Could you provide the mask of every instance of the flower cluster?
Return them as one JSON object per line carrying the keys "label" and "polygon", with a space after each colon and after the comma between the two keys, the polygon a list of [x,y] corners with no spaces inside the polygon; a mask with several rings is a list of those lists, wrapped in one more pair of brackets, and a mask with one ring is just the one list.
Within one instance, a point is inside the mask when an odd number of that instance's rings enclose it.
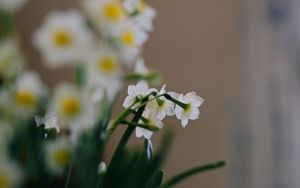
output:
{"label": "flower cluster", "polygon": [[[136,85],[130,85],[128,88],[128,95],[125,100],[123,104],[124,108],[129,108],[135,112],[145,102],[145,108],[141,117],[139,123],[145,123],[152,127],[156,127],[159,129],[163,128],[162,120],[167,116],[171,116],[175,115],[180,120],[183,127],[186,127],[189,119],[194,120],[198,118],[200,114],[199,108],[204,101],[201,97],[197,96],[195,92],[191,92],[184,95],[173,92],[167,92],[164,85],[159,92],[153,88],[149,88],[147,82],[141,81]],[[146,139],[150,139],[153,133],[152,131],[146,129],[141,126],[136,128],[136,137],[145,137]],[[144,101],[145,97],[147,99]]]}
{"label": "flower cluster", "polygon": [[[26,68],[26,61],[21,52],[16,29],[14,25],[14,14],[25,1],[19,0],[0,0],[0,20],[6,20],[4,30],[0,30],[0,188],[26,187],[76,187],[121,187],[110,185],[115,182],[110,179],[117,172],[122,172],[116,167],[121,157],[126,157],[123,151],[130,136],[135,129],[137,138],[144,137],[147,158],[151,158],[152,152],[151,135],[164,127],[163,120],[168,116],[174,116],[181,121],[181,126],[186,127],[189,120],[195,120],[200,116],[199,108],[204,100],[193,92],[182,94],[167,91],[165,84],[160,90],[149,88],[149,84],[157,84],[160,80],[158,74],[146,66],[141,52],[150,32],[153,28],[153,20],[156,14],[155,10],[143,0],[81,0],[80,3],[83,13],[78,10],[58,11],[50,12],[43,23],[32,36],[32,41],[41,54],[41,58],[45,65],[53,69],[67,66],[73,68],[75,76],[73,82],[61,82],[52,87],[47,87],[37,72]],[[124,123],[128,128],[108,166],[103,161],[103,154],[106,145],[115,129]],[[111,109],[116,96],[127,81],[137,82],[137,85],[128,85],[128,95],[123,104],[124,109],[115,119],[111,119]],[[128,120],[130,116],[134,116],[133,120]]]}

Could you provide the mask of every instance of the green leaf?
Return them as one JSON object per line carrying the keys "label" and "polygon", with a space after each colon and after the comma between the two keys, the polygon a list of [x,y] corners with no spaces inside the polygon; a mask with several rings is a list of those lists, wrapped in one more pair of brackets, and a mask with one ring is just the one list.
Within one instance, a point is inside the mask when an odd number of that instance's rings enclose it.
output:
{"label": "green leaf", "polygon": [[189,170],[183,172],[175,176],[166,182],[160,187],[162,188],[168,188],[172,187],[183,180],[189,177],[198,173],[200,173],[216,169],[220,168],[226,165],[226,162],[224,161],[220,161],[215,163],[205,165],[203,166],[193,168]]}
{"label": "green leaf", "polygon": [[162,170],[158,170],[151,178],[147,186],[145,187],[148,188],[156,188],[160,186],[162,182],[163,178],[163,172]]}

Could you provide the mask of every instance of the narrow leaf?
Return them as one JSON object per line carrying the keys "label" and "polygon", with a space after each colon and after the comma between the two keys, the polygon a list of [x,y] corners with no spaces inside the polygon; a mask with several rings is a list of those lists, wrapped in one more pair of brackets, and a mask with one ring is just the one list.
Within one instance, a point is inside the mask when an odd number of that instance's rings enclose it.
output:
{"label": "narrow leaf", "polygon": [[217,169],[222,167],[226,165],[226,162],[224,161],[220,161],[218,162],[194,168],[191,169],[183,172],[175,176],[162,185],[161,188],[168,188],[172,187],[176,184],[189,177],[198,173],[206,172],[207,171]]}

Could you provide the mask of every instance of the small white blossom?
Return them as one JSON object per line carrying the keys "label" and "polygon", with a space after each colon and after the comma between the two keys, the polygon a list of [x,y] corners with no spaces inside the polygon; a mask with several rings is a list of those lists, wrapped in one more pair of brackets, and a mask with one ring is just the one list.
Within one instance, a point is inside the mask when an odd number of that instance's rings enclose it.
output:
{"label": "small white blossom", "polygon": [[107,168],[107,167],[106,163],[102,161],[99,165],[98,168],[98,174],[104,174],[106,172]]}
{"label": "small white blossom", "polygon": [[40,97],[44,95],[45,95],[45,89],[41,81],[39,76],[36,72],[30,71],[25,71],[17,78],[16,85],[13,94],[13,100],[14,108],[18,114],[28,116],[26,115],[31,115],[36,109],[38,105]]}
{"label": "small white blossom", "polygon": [[[164,97],[160,97],[156,100],[153,100],[148,103],[146,107],[146,111],[150,111],[154,113],[158,119],[162,120],[167,116],[165,115],[171,116],[175,114],[174,112],[175,104],[172,102],[168,100]],[[158,93],[157,95],[161,95],[167,93],[165,89],[165,85],[166,86],[165,84]]]}
{"label": "small white blossom", "polygon": [[148,75],[150,72],[148,68],[145,64],[144,59],[140,58],[138,58],[135,65],[134,70],[135,73],[143,75]]}
{"label": "small white blossom", "polygon": [[154,89],[149,89],[148,85],[145,81],[141,81],[136,85],[129,85],[128,88],[128,95],[125,99],[124,104],[123,102],[123,107],[127,108],[131,106],[136,100],[136,99],[140,99],[146,96],[152,92],[153,90]]}
{"label": "small white blossom", "polygon": [[24,63],[20,54],[17,44],[17,42],[12,40],[5,40],[0,43],[0,79],[9,80],[7,79],[12,79],[17,74],[21,67]]}
{"label": "small white blossom", "polygon": [[[158,127],[160,129],[162,129],[164,125],[163,124],[161,120],[157,118],[155,114],[151,112],[148,111],[147,113],[147,111],[143,113],[143,117],[145,117],[146,118],[148,122],[147,123],[148,125]],[[141,138],[139,137],[144,137],[146,139],[150,139],[152,137],[153,133],[152,131],[145,129],[141,127],[136,127],[136,137]],[[140,123],[144,123],[141,119],[140,122]]]}
{"label": "small white blossom", "polygon": [[22,173],[20,167],[12,161],[8,159],[6,158],[8,157],[1,157],[0,160],[0,184],[1,188],[12,188],[17,187],[20,182],[22,177]]}
{"label": "small white blossom", "polygon": [[0,0],[0,9],[3,10],[12,11],[16,11],[20,9],[28,0]]}
{"label": "small white blossom", "polygon": [[197,96],[195,92],[190,92],[185,95],[182,95],[182,94],[178,96],[177,100],[188,105],[186,109],[184,109],[178,105],[176,105],[175,110],[176,117],[180,120],[183,127],[186,127],[187,124],[189,119],[194,120],[198,119],[200,114],[199,108],[203,103],[204,101],[205,100],[198,96]]}
{"label": "small white blossom", "polygon": [[46,62],[49,66],[55,67],[67,64],[72,64],[81,62],[85,53],[88,49],[91,44],[92,40],[92,36],[85,24],[85,20],[80,13],[74,10],[64,12],[53,12],[49,14],[44,23],[34,35],[34,42],[37,48],[41,51],[44,58]]}
{"label": "small white blossom", "polygon": [[127,14],[125,13],[124,8],[120,0],[82,0],[83,7],[84,7],[86,12],[92,20],[95,25],[103,32],[105,33],[110,32],[110,30],[116,26],[121,23],[127,18]]}
{"label": "small white blossom", "polygon": [[70,162],[72,158],[72,149],[71,143],[67,140],[63,138],[55,141],[52,141],[46,144],[46,163],[49,169],[52,173],[57,174],[63,173],[63,171],[67,166]]}
{"label": "small white blossom", "polygon": [[123,23],[117,28],[113,34],[113,37],[116,38],[120,48],[120,55],[124,62],[128,63],[132,63],[137,56],[140,50],[140,48],[145,42],[148,38],[148,34],[136,26],[133,22],[129,21]]}

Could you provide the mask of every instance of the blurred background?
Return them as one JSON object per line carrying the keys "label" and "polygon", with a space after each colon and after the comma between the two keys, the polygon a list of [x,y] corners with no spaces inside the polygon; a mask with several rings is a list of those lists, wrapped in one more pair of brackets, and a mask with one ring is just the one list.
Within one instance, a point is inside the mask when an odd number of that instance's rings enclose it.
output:
{"label": "blurred background", "polygon": [[[157,8],[158,16],[155,21],[155,29],[145,47],[144,54],[147,65],[161,71],[168,89],[180,92],[194,90],[206,100],[201,109],[200,119],[191,123],[188,128],[182,129],[177,121],[170,119],[167,123],[175,132],[175,139],[166,166],[166,174],[170,176],[193,166],[224,159],[228,162],[228,166],[224,169],[195,176],[180,184],[178,188],[291,188],[298,188],[300,184],[300,164],[297,160],[300,156],[299,132],[300,112],[299,56],[300,42],[300,1],[295,0],[151,0],[150,4]],[[53,86],[58,80],[70,78],[70,70],[48,70],[40,62],[40,54],[31,46],[32,34],[36,27],[41,24],[48,11],[56,9],[69,9],[77,4],[72,0],[32,0],[17,14],[17,21],[18,27],[21,32],[21,41],[31,67],[40,71],[45,82]],[[159,147],[158,143],[159,135],[154,137],[155,147]],[[120,105],[126,93],[125,89],[119,99]],[[119,137],[115,136],[114,142],[117,142]],[[113,151],[113,142],[109,152]]]}

